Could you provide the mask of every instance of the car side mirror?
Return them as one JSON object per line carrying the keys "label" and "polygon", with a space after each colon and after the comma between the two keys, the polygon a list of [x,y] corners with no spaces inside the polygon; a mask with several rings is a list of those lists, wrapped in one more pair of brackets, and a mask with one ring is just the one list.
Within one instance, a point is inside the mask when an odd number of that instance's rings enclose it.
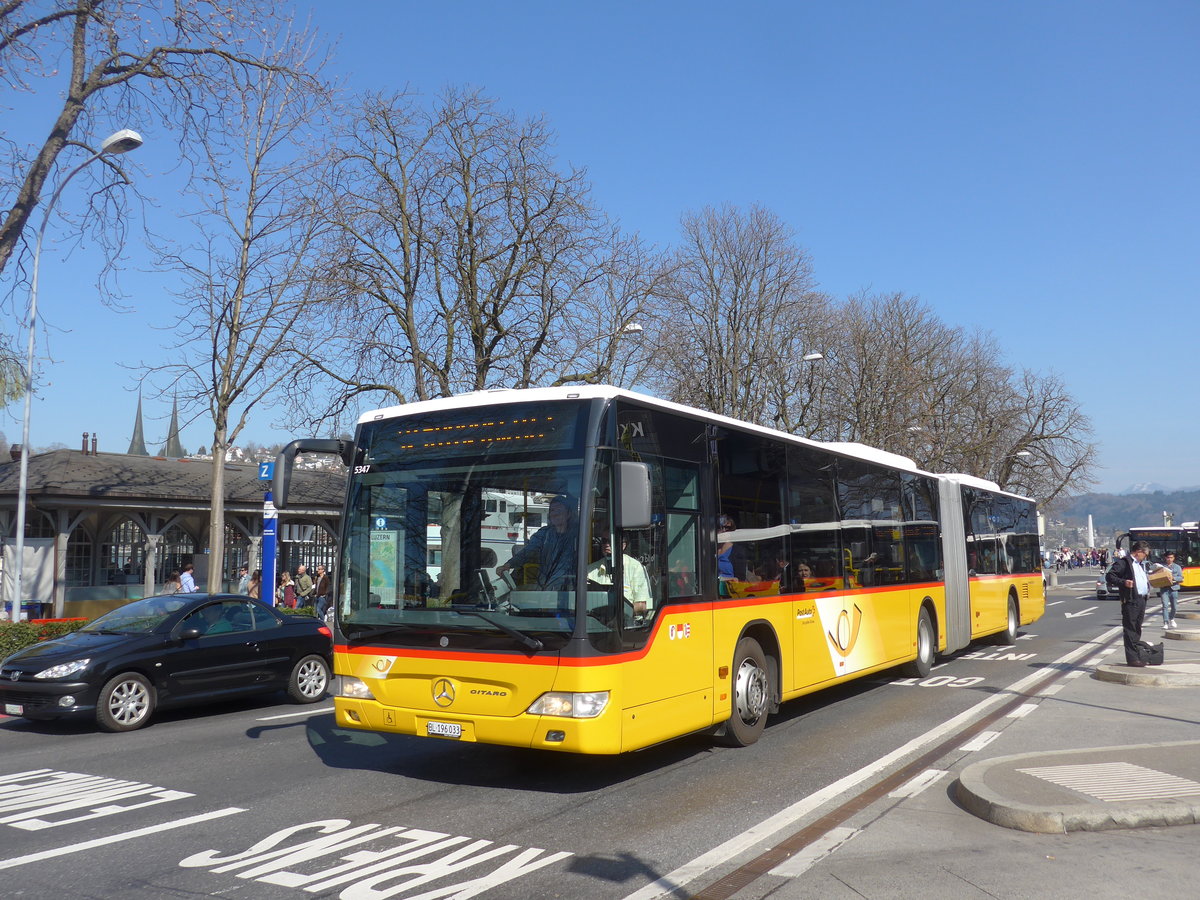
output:
{"label": "car side mirror", "polygon": [[187,640],[196,639],[202,635],[201,629],[194,627],[190,627],[181,630],[179,634],[179,640]]}

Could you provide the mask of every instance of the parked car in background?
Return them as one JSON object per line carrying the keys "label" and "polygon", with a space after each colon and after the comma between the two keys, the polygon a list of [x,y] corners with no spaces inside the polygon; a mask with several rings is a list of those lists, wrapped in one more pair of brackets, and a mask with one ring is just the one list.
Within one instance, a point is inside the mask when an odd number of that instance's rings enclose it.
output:
{"label": "parked car in background", "polygon": [[187,593],[141,599],[116,609],[71,634],[22,649],[0,663],[0,711],[29,719],[92,718],[102,730],[129,731],[145,726],[156,709],[175,705],[284,690],[298,703],[314,703],[326,695],[332,663],[332,635],[329,627],[316,618],[283,614],[261,602],[240,595]]}
{"label": "parked car in background", "polygon": [[1114,588],[1110,588],[1107,583],[1103,570],[1096,579],[1096,595],[1098,600],[1103,600],[1107,599],[1116,600],[1120,599],[1118,591]]}

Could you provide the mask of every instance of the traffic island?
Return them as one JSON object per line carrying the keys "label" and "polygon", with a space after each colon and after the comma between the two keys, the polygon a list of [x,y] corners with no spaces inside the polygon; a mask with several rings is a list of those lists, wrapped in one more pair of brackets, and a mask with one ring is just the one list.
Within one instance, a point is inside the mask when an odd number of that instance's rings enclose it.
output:
{"label": "traffic island", "polygon": [[996,758],[967,766],[954,784],[955,797],[963,808],[982,819],[1004,827],[1036,833],[1059,833],[1200,823],[1200,741],[1180,742],[1021,754]]}
{"label": "traffic island", "polygon": [[1135,667],[1119,664],[1103,664],[1096,667],[1093,672],[1092,677],[1097,680],[1128,685],[1166,687],[1200,687],[1200,657],[1193,662],[1181,661],[1168,663],[1158,666]]}

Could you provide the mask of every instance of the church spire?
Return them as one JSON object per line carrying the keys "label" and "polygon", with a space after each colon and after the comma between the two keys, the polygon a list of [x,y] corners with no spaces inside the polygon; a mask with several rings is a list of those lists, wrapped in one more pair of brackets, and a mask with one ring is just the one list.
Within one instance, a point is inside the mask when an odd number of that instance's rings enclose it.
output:
{"label": "church spire", "polygon": [[177,397],[173,402],[173,408],[167,440],[159,454],[168,458],[182,458],[186,456],[186,452],[182,447],[179,436]]}
{"label": "church spire", "polygon": [[127,453],[129,455],[149,456],[145,443],[143,427],[142,397],[139,391],[138,402],[133,434]]}

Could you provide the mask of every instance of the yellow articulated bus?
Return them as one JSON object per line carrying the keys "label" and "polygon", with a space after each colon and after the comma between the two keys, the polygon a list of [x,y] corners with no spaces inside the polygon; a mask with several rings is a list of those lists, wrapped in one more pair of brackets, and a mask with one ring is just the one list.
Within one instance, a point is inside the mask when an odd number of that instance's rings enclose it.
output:
{"label": "yellow articulated bus", "polygon": [[1161,563],[1166,552],[1174,552],[1176,564],[1181,566],[1183,574],[1182,590],[1200,590],[1200,528],[1196,522],[1189,522],[1182,526],[1144,527],[1133,528],[1117,537],[1116,544],[1117,549],[1126,549],[1139,540],[1145,542],[1151,547],[1147,562]]}
{"label": "yellow articulated bus", "polygon": [[[915,676],[928,674],[938,653],[951,653],[986,635],[1008,642],[1045,611],[1035,504],[974,477],[925,473],[905,458],[858,445],[816,442],[607,386],[479,392],[381,410],[362,416],[353,441],[306,439],[289,443],[277,460],[273,500],[285,511],[293,458],[303,452],[338,453],[350,469],[336,594],[335,707],[339,727],[581,753],[617,754],[707,729],[728,745],[752,744],[780,703],[846,680],[904,665]],[[486,525],[510,535],[514,548],[500,560],[487,544]],[[441,546],[430,566],[430,534]]]}

